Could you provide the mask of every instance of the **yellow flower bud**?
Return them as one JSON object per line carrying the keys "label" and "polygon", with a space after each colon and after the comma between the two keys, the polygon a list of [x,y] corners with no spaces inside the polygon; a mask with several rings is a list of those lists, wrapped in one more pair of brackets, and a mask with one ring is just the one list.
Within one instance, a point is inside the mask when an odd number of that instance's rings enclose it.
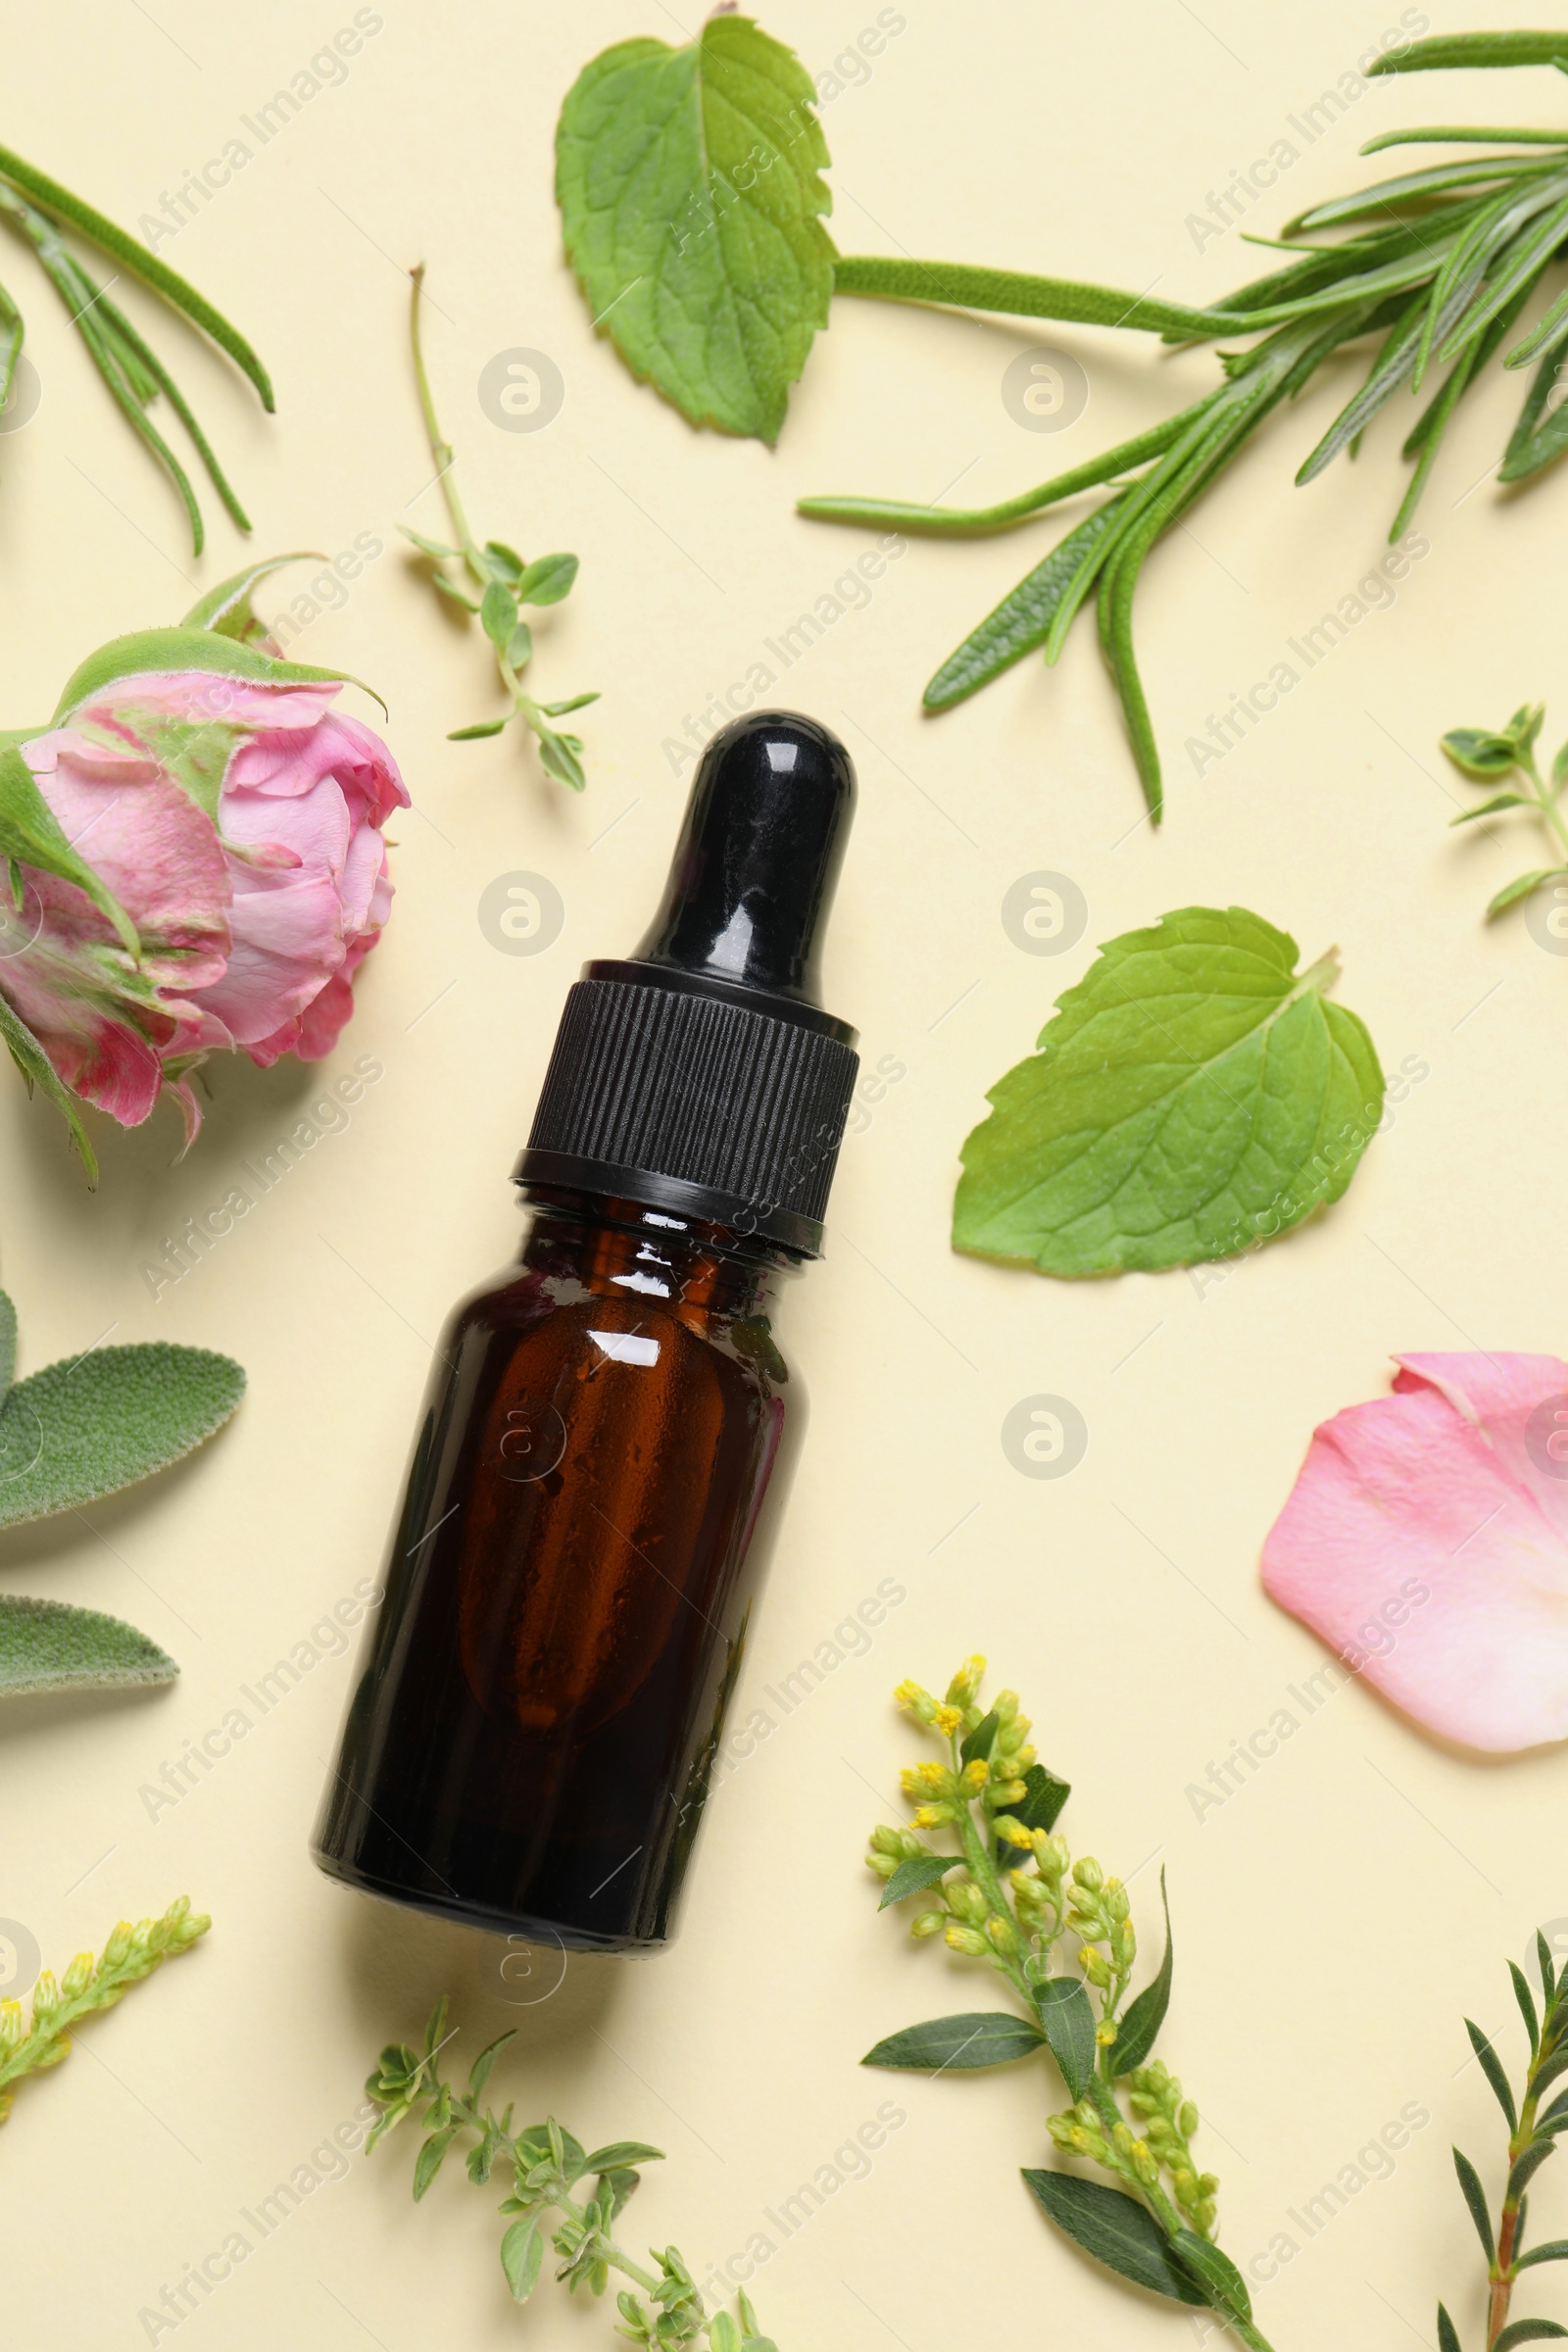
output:
{"label": "yellow flower bud", "polygon": [[1012,1846],[1028,1850],[1032,1849],[1033,1834],[1015,1819],[1004,1814],[999,1814],[994,1821],[992,1827],[998,1837]]}
{"label": "yellow flower bud", "polygon": [[967,1658],[953,1679],[946,1693],[948,1703],[961,1708],[970,1705],[976,1697],[985,1671],[986,1661],[982,1655],[974,1654]]}
{"label": "yellow flower bud", "polygon": [[1091,1984],[1102,1990],[1110,1984],[1111,1971],[1103,1956],[1095,1946],[1086,1944],[1081,1948],[1078,1956],[1080,1965]]}
{"label": "yellow flower bud", "polygon": [[901,1830],[886,1826],[877,1826],[870,1835],[869,1843],[872,1850],[885,1854],[898,1855],[902,1853],[904,1834]]}
{"label": "yellow flower bud", "polygon": [[1095,2036],[1097,2045],[1103,2047],[1110,2047],[1118,2037],[1119,2029],[1116,2024],[1107,2022],[1097,2026]]}
{"label": "yellow flower bud", "polygon": [[918,1940],[946,1931],[947,1923],[945,1915],[939,1911],[929,1911],[918,1916],[911,1923],[910,1936]]}
{"label": "yellow flower bud", "polygon": [[1018,1949],[1018,1938],[1011,1922],[998,1914],[993,1914],[985,1922],[985,1934],[994,1950],[1004,1955],[1014,1954]]}
{"label": "yellow flower bud", "polygon": [[900,1866],[899,1859],[893,1855],[875,1851],[870,1851],[864,1857],[867,1868],[884,1880],[891,1880]]}
{"label": "yellow flower bud", "polygon": [[912,1818],[916,1828],[929,1831],[942,1826],[956,1818],[956,1808],[950,1804],[924,1804],[917,1809]]}
{"label": "yellow flower bud", "polygon": [[906,1680],[899,1685],[895,1692],[895,1697],[899,1706],[928,1726],[933,1722],[937,1703],[930,1693],[912,1680]]}
{"label": "yellow flower bud", "polygon": [[983,1759],[975,1756],[963,1769],[961,1784],[966,1792],[975,1793],[986,1788],[990,1778],[990,1765]]}
{"label": "yellow flower bud", "polygon": [[1104,1883],[1101,1867],[1093,1857],[1086,1856],[1074,1864],[1072,1874],[1075,1884],[1090,1893],[1099,1893]]}
{"label": "yellow flower bud", "polygon": [[984,1936],[969,1927],[955,1920],[949,1921],[944,1931],[944,1939],[949,1948],[973,1957],[987,1957],[988,1947]]}

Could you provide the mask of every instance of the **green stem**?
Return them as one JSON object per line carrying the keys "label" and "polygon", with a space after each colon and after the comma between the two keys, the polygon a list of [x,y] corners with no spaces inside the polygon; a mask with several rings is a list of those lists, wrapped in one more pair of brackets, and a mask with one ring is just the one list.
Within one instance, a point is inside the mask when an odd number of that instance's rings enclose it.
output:
{"label": "green stem", "polygon": [[1517,763],[1528,778],[1540,813],[1555,837],[1568,863],[1568,827],[1553,792],[1549,790],[1540,773],[1532,750],[1521,751]]}
{"label": "green stem", "polygon": [[482,587],[490,578],[468,525],[454,477],[455,453],[442,434],[435,413],[432,394],[422,354],[420,326],[420,310],[424,266],[422,261],[412,270],[411,343],[420,406],[432,458],[436,466],[449,516],[466,564],[476,584]]}

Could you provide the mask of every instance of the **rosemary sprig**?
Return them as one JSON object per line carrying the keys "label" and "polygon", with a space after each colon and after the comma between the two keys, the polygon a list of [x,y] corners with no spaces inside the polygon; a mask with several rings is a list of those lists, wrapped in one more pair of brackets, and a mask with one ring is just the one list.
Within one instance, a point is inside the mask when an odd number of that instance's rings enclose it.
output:
{"label": "rosemary sprig", "polygon": [[[557,2277],[572,2292],[585,2284],[596,2297],[604,2294],[613,2270],[634,2283],[617,2294],[618,2335],[663,2352],[705,2340],[712,2352],[778,2352],[773,2340],[760,2333],[753,2308],[742,2291],[735,2312],[708,2314],[692,2274],[674,2247],[653,2252],[654,2271],[637,2261],[612,2234],[612,2226],[640,2183],[640,2165],[662,2158],[660,2149],[634,2140],[610,2143],[589,2153],[552,2118],[514,2132],[510,2103],[501,2115],[479,2103],[498,2054],[514,2034],[505,2033],[481,2050],[470,2069],[466,2093],[443,2080],[437,2061],[452,2034],[446,2031],[447,2000],[443,1996],[428,2021],[423,2050],[389,2044],[367,2083],[368,2094],[384,2109],[366,2140],[368,2151],[419,2106],[427,2132],[415,2161],[414,2197],[421,2200],[453,2145],[465,2132],[472,2138],[466,2162],[470,2180],[483,2187],[498,2164],[513,2185],[499,2210],[513,2217],[499,2247],[503,2270],[514,2298],[525,2301],[539,2280],[547,2244],[562,2258]],[[583,2199],[572,2191],[592,2178],[593,2192]]]}
{"label": "rosemary sprig", "polygon": [[[1282,402],[1295,396],[1344,344],[1378,337],[1366,378],[1297,471],[1298,484],[1308,483],[1358,438],[1396,393],[1420,391],[1434,367],[1449,370],[1402,445],[1416,469],[1392,524],[1391,539],[1406,530],[1454,412],[1568,243],[1568,131],[1441,125],[1380,135],[1363,153],[1404,142],[1510,143],[1518,150],[1410,171],[1312,208],[1286,226],[1286,263],[1203,312],[1066,280],[919,261],[842,256],[835,264],[835,292],[1142,328],[1179,344],[1262,330],[1262,341],[1221,355],[1224,382],[1165,422],[1079,466],[984,509],[948,510],[874,499],[818,496],[799,503],[814,518],[951,536],[1008,529],[1097,482],[1111,482],[1113,493],[993,611],[936,671],[923,693],[927,711],[950,710],[1038,647],[1054,663],[1075,613],[1095,591],[1102,645],[1122,705],[1151,818],[1162,816],[1161,767],[1134,653],[1132,622],[1137,581],[1152,549]],[[1568,291],[1505,351],[1504,367],[1538,368],[1498,472],[1504,483],[1529,479],[1568,448],[1568,407],[1549,403],[1559,356],[1568,337]],[[1373,74],[1456,66],[1568,65],[1568,33],[1472,34],[1418,42],[1372,65]]]}
{"label": "rosemary sprig", "polygon": [[118,1923],[98,1959],[89,1951],[76,1954],[60,1981],[46,1970],[37,1980],[32,1991],[30,2020],[24,2023],[22,2002],[10,1998],[0,2002],[0,2124],[9,2114],[16,2082],[28,2074],[45,2071],[62,2063],[71,2051],[71,2030],[85,2016],[114,2007],[131,1985],[153,1972],[166,1959],[188,1949],[211,1928],[210,1917],[191,1914],[188,1898],[180,1897],[159,1919]]}
{"label": "rosemary sprig", "polygon": [[[132,272],[224,350],[253,383],[269,413],[275,405],[270,377],[250,343],[198,291],[140,243],[58,182],[4,147],[0,147],[0,213],[30,243],[110,391],[135,430],[173,482],[186,511],[196,555],[204,549],[204,524],[192,486],[176,455],[144,413],[161,391],[186,430],[226,510],[241,530],[251,525],[188,404],[155,352],[70,249],[65,232],[72,230],[109,256],[119,271]],[[0,408],[11,394],[24,335],[22,316],[7,292],[0,287]]]}
{"label": "rosemary sprig", "polygon": [[[424,264],[412,270],[411,341],[421,413],[457,545],[447,546],[404,525],[404,534],[431,564],[431,583],[442,597],[467,613],[478,613],[512,708],[506,714],[452,730],[448,740],[465,741],[492,737],[517,719],[537,737],[541,766],[555,779],[579,792],[585,787],[580,737],[552,727],[549,721],[599,700],[597,690],[551,703],[537,703],[522,689],[521,674],[533,654],[532,632],[522,616],[523,608],[552,606],[567,597],[576,578],[579,561],[574,554],[555,553],[527,562],[502,541],[488,540],[481,547],[473,538],[456,483],[454,452],[440,430],[422,352],[420,318]],[[455,579],[445,568],[450,561],[461,566]],[[466,582],[479,591],[477,598],[467,593]]]}
{"label": "rosemary sprig", "polygon": [[[1088,1855],[1075,1860],[1054,1827],[1071,1789],[1037,1761],[1015,1691],[1003,1690],[985,1711],[979,1696],[986,1660],[971,1656],[954,1678],[942,1702],[911,1681],[895,1694],[906,1714],[943,1743],[948,1759],[905,1770],[902,1786],[915,1808],[912,1829],[880,1826],[872,1833],[867,1864],[885,1884],[880,1907],[918,1897],[910,1935],[987,1964],[1010,1988],[1016,2010],[971,2013],[912,2026],[875,2045],[864,2064],[947,2073],[989,2067],[1050,2053],[1073,2102],[1047,2122],[1056,2147],[1110,2174],[1114,2189],[1070,2171],[1024,2170],[1023,2180],[1049,2217],[1098,2262],[1175,2303],[1209,2308],[1250,2352],[1268,2352],[1241,2274],[1214,2241],[1218,2180],[1193,2154],[1200,2115],[1178,2081],[1152,2053],[1169,2002],[1173,1961],[1167,1904],[1162,1965],[1149,1984],[1127,2000],[1138,1949],[1127,1887]],[[1069,1933],[1076,1940],[1076,1971],[1057,1968],[1054,1947]],[[956,1838],[957,1851],[929,1845],[932,1832]]]}
{"label": "rosemary sprig", "polygon": [[[1455,2146],[1453,2158],[1460,2187],[1487,2260],[1486,2352],[1509,2352],[1512,2346],[1539,2339],[1568,2337],[1568,2328],[1547,2319],[1509,2320],[1512,2291],[1520,2273],[1537,2265],[1568,2259],[1568,2239],[1545,2240],[1524,2253],[1528,2183],[1555,2149],[1558,2135],[1568,2128],[1568,2090],[1559,2093],[1543,2112],[1539,2103],[1550,2084],[1568,2070],[1568,1974],[1556,1978],[1546,1938],[1538,1931],[1536,1944],[1544,2005],[1539,2019],[1531,1988],[1520,1967],[1509,1962],[1511,1982],[1529,2040],[1530,2057],[1518,2103],[1492,2041],[1473,2021],[1465,2020],[1469,2040],[1508,2124],[1507,2174],[1495,2230],[1476,2166]],[[1437,2305],[1440,2352],[1462,2352],[1459,2334],[1444,2303]]]}
{"label": "rosemary sprig", "polygon": [[[1528,871],[1497,890],[1485,910],[1490,918],[1528,899],[1545,883],[1568,881],[1568,823],[1561,806],[1561,794],[1568,777],[1568,742],[1561,746],[1552,763],[1549,782],[1540,772],[1533,750],[1544,721],[1544,704],[1521,706],[1503,730],[1455,729],[1443,736],[1442,746],[1450,760],[1472,781],[1503,787],[1451,820],[1456,826],[1517,808],[1527,808],[1537,816],[1564,862]],[[1504,781],[1516,773],[1523,777],[1529,789],[1521,792]]]}

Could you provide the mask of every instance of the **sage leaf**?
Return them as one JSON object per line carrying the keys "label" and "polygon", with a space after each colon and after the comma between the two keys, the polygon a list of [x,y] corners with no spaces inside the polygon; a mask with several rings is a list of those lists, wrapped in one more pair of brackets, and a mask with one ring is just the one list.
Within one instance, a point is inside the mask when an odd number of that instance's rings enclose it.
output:
{"label": "sage leaf", "polygon": [[519,2302],[526,2300],[538,2280],[544,2253],[544,2241],[535,2216],[513,2222],[504,2235],[501,2247],[501,2261],[511,2293]]}
{"label": "sage leaf", "polygon": [[111,1616],[48,1600],[0,1595],[0,1696],[16,1696],[54,1689],[162,1684],[172,1681],[178,1673],[177,1663],[142,1633]]}
{"label": "sage leaf", "polygon": [[1093,2077],[1097,2050],[1095,2018],[1084,1984],[1075,1977],[1049,1978],[1035,1986],[1034,1997],[1046,2037],[1074,2103],[1086,2094]]}
{"label": "sage leaf", "polygon": [[955,1854],[943,1855],[934,1854],[904,1861],[886,1883],[879,1904],[879,1910],[938,1884],[946,1874],[958,1866],[961,1857]]}
{"label": "sage leaf", "polygon": [[1127,2005],[1111,2054],[1112,2073],[1119,2078],[1143,2064],[1152,2047],[1167,2011],[1172,1984],[1173,1948],[1164,1871],[1162,1867],[1160,1885],[1165,1923],[1165,1948],[1160,1968],[1153,1981]]}
{"label": "sage leaf", "polygon": [[1227,2320],[1251,2321],[1251,2308],[1249,2290],[1240,2271],[1216,2244],[1184,2227],[1172,2243],[1177,2260],[1205,2291],[1205,2300]]}
{"label": "sage leaf", "polygon": [[167,1342],[91,1350],[77,1360],[56,1362],[11,1388],[0,1410],[0,1526],[9,1526],[78,1506],[134,1483],[179,1459],[212,1435],[233,1413],[245,1389],[245,1372],[227,1356]]}
{"label": "sage leaf", "polygon": [[967,2071],[1013,2062],[1033,2055],[1046,2041],[1042,2031],[1023,2018],[1002,2012],[961,2014],[913,2026],[886,2038],[864,2056],[862,2065],[916,2071]]}
{"label": "sage leaf", "polygon": [[1050,2218],[1099,2263],[1152,2291],[1187,2305],[1204,2306],[1210,2299],[1179,2265],[1162,2230],[1145,2207],[1126,2194],[1066,2173],[1025,2169],[1022,2178]]}
{"label": "sage leaf", "polygon": [[1385,1079],[1364,1024],[1323,995],[1339,973],[1333,955],[1298,975],[1296,942],[1245,908],[1185,907],[1106,944],[1085,979],[1061,997],[1034,1054],[991,1089],[992,1113],[965,1141],[954,1215],[954,1247],[980,1256],[1065,1277],[1157,1269],[1226,1256],[1292,1227],[1343,1194],[1381,1117]]}
{"label": "sage leaf", "polygon": [[0,1408],[11,1387],[15,1372],[18,1327],[16,1308],[8,1295],[0,1291]]}
{"label": "sage leaf", "polygon": [[820,218],[831,202],[820,172],[830,160],[813,109],[814,84],[794,54],[741,15],[710,16],[696,41],[676,49],[650,37],[617,44],[590,62],[564,100],[557,134],[557,190],[567,253],[592,312],[638,378],[650,381],[693,422],[775,442],[790,391],[826,318],[833,287],[834,249]]}
{"label": "sage leaf", "polygon": [[1456,2174],[1489,2264],[1494,2260],[1494,2242],[1484,2191],[1474,2166],[1463,2152],[1454,2147],[1452,2153]]}

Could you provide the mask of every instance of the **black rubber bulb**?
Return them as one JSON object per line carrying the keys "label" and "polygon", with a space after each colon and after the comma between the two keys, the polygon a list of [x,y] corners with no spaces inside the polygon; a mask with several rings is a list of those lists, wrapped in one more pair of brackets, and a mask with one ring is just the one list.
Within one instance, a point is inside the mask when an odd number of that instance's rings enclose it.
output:
{"label": "black rubber bulb", "polygon": [[702,755],[661,907],[632,960],[818,1004],[817,952],[845,850],[856,790],[854,765],[846,748],[827,727],[795,712],[760,711],[739,718],[709,741]]}

